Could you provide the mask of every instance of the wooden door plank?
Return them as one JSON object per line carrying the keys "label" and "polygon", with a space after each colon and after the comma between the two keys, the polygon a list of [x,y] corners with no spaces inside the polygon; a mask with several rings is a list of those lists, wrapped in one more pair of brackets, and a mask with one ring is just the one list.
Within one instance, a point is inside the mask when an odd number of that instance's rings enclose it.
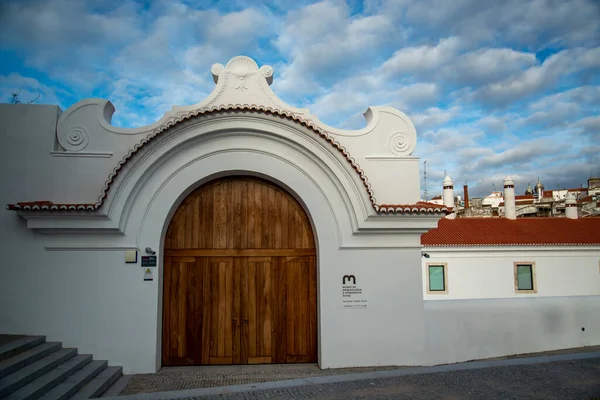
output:
{"label": "wooden door plank", "polygon": [[277,248],[276,245],[276,198],[275,189],[272,187],[267,187],[269,209],[268,210],[268,217],[269,221],[268,228],[269,233],[268,248]]}
{"label": "wooden door plank", "polygon": [[253,357],[257,355],[257,304],[256,300],[257,295],[256,290],[256,264],[250,260],[248,260],[247,268],[248,272],[248,290],[246,315],[244,317],[244,321],[246,325],[245,329],[248,331],[248,357]]}
{"label": "wooden door plank", "polygon": [[227,189],[224,194],[226,203],[227,214],[226,229],[225,228],[226,236],[226,248],[231,249],[235,248],[234,244],[236,231],[238,227],[234,226],[235,212],[235,188],[238,182],[229,180],[227,182]]}
{"label": "wooden door plank", "polygon": [[187,264],[183,263],[178,263],[178,273],[179,277],[178,282],[177,300],[178,314],[178,328],[177,343],[178,347],[177,352],[177,357],[185,357],[186,353],[186,343],[185,339],[186,335],[186,312],[187,300],[186,302],[187,294]]}
{"label": "wooden door plank", "polygon": [[299,256],[311,256],[315,254],[315,249],[290,248],[292,249],[168,249],[164,250],[165,256],[174,257],[275,257],[284,256],[288,257]]}
{"label": "wooden door plank", "polygon": [[298,265],[298,285],[297,289],[298,293],[298,300],[297,311],[298,319],[297,328],[300,334],[298,335],[296,354],[305,355],[308,353],[308,319],[307,321],[309,304],[308,273],[307,258],[304,258]]}
{"label": "wooden door plank", "polygon": [[268,364],[272,363],[272,357],[268,356],[259,356],[255,357],[249,357],[248,362],[248,364]]}
{"label": "wooden door plank", "polygon": [[256,248],[256,243],[255,239],[256,235],[255,222],[256,203],[255,198],[255,181],[249,181],[247,187],[247,214],[247,249],[251,249]]}
{"label": "wooden door plank", "polygon": [[296,284],[295,277],[294,264],[287,259],[286,260],[286,285],[288,293],[287,296],[287,304],[286,317],[287,333],[286,337],[287,343],[287,354],[294,354],[295,348],[295,323],[296,321],[294,308],[296,307],[296,300],[295,295],[297,291],[294,289]]}
{"label": "wooden door plank", "polygon": [[232,200],[230,208],[234,209],[233,210],[233,218],[231,230],[233,231],[232,246],[231,248],[238,249],[242,249],[242,230],[246,228],[242,223],[242,183],[244,182],[236,181],[232,188]]}
{"label": "wooden door plank", "polygon": [[215,295],[213,290],[212,290],[214,282],[210,260],[208,257],[204,257],[199,260],[202,266],[202,275],[204,284],[202,288],[203,309],[202,320],[202,339],[200,364],[208,365],[210,362],[212,335],[211,324],[213,322],[212,315],[215,305],[214,300]]}
{"label": "wooden door plank", "polygon": [[210,320],[207,325],[210,330],[210,338],[208,342],[210,345],[209,357],[206,364],[210,364],[210,357],[215,357],[219,355],[218,351],[219,325],[219,301],[220,297],[219,274],[219,264],[211,259],[209,259],[210,278],[211,282],[210,289]]}
{"label": "wooden door plank", "polygon": [[172,328],[170,323],[171,319],[170,320],[171,301],[172,297],[170,289],[171,279],[171,257],[164,257],[163,268],[163,322],[162,345],[162,365],[170,365],[170,358],[171,350],[168,345],[172,334]]}
{"label": "wooden door plank", "polygon": [[240,307],[241,311],[240,320],[240,364],[247,364],[249,348],[249,335],[248,328],[244,320],[248,314],[249,301],[248,297],[249,289],[248,262],[248,258],[244,257],[239,257],[240,271],[241,304]]}
{"label": "wooden door plank", "polygon": [[235,306],[235,297],[233,291],[233,259],[230,263],[225,263],[225,290],[224,294],[225,298],[225,333],[224,337],[225,341],[225,350],[224,355],[228,357],[233,357],[233,340],[234,335],[233,328],[233,310]]}
{"label": "wooden door plank", "polygon": [[254,325],[249,327],[254,330],[254,352],[248,355],[251,356],[262,356],[261,349],[262,351],[263,335],[262,331],[263,329],[263,306],[262,295],[263,287],[262,283],[263,277],[263,263],[254,261],[251,257],[248,262],[254,266],[254,299],[253,304],[255,305],[255,309],[253,316]]}
{"label": "wooden door plank", "polygon": [[240,196],[239,200],[240,204],[240,220],[239,224],[240,228],[240,240],[239,249],[248,249],[248,238],[249,234],[248,225],[248,182],[249,181],[245,180],[240,183]]}
{"label": "wooden door plank", "polygon": [[274,235],[275,238],[274,243],[274,249],[279,249],[283,248],[282,243],[282,209],[283,196],[280,190],[274,190],[275,196],[274,203],[275,201],[274,218],[275,222]]}
{"label": "wooden door plank", "polygon": [[269,187],[263,184],[261,187],[262,221],[261,231],[262,235],[261,242],[261,248],[271,248],[269,242],[270,238],[269,223],[270,218],[269,205],[269,194],[268,196]]}
{"label": "wooden door plank", "polygon": [[185,218],[187,210],[187,208],[184,203],[183,205],[182,203],[182,212],[177,215],[178,220],[178,224],[177,225],[178,229],[176,241],[176,248],[180,248],[180,249],[185,247]]}
{"label": "wooden door plank", "polygon": [[288,215],[289,205],[289,201],[286,195],[282,195],[282,200],[280,217],[281,225],[281,248],[284,249],[291,248],[289,241],[289,219]]}
{"label": "wooden door plank", "polygon": [[229,365],[233,364],[233,358],[230,356],[217,356],[213,357],[210,357],[209,364],[214,365]]}
{"label": "wooden door plank", "polygon": [[177,256],[172,256],[174,257],[170,257],[173,263],[195,263],[196,257],[190,256],[185,256],[181,257]]}
{"label": "wooden door plank", "polygon": [[232,289],[233,301],[233,314],[232,329],[233,333],[232,354],[232,364],[241,364],[242,359],[241,342],[241,321],[242,294],[241,275],[241,267],[242,263],[240,257],[233,259],[233,285]]}
{"label": "wooden door plank", "polygon": [[188,326],[192,326],[190,338],[188,337],[191,349],[188,355],[191,366],[201,360],[202,352],[202,325],[204,310],[203,300],[204,277],[202,261],[199,257],[189,266],[193,271],[193,277],[190,281],[190,287],[188,294],[191,299],[191,306],[187,316],[188,320]]}
{"label": "wooden door plank", "polygon": [[200,197],[196,195],[193,199],[192,214],[192,227],[191,225],[192,232],[191,248],[199,248],[200,222]]}
{"label": "wooden door plank", "polygon": [[273,301],[272,294],[271,279],[272,263],[271,260],[267,261],[261,262],[263,266],[262,281],[263,286],[262,303],[262,317],[263,321],[262,325],[263,327],[261,337],[262,335],[262,346],[261,355],[271,358],[272,354],[271,350],[272,344],[272,307]]}
{"label": "wooden door plank", "polygon": [[255,210],[254,214],[255,218],[255,224],[254,228],[255,238],[255,244],[254,248],[263,248],[263,236],[264,228],[265,212],[263,208],[262,196],[262,192],[263,186],[257,182],[254,189],[254,206]]}
{"label": "wooden door plank", "polygon": [[277,257],[277,271],[278,277],[277,281],[278,293],[277,301],[278,305],[278,313],[277,318],[278,322],[276,336],[275,354],[277,363],[285,363],[287,354],[287,344],[288,328],[286,315],[288,307],[288,293],[287,266],[286,257]]}
{"label": "wooden door plank", "polygon": [[318,324],[317,303],[317,275],[316,256],[309,256],[309,307],[308,328],[309,350],[309,354],[311,358],[309,362],[317,362],[318,357],[317,336],[318,335],[317,328]]}
{"label": "wooden door plank", "polygon": [[214,355],[217,357],[225,357],[226,355],[225,351],[227,340],[227,332],[225,319],[226,315],[227,302],[226,283],[226,265],[221,258],[217,263],[218,267],[218,279],[219,285],[217,290],[219,295],[218,304],[218,313],[217,317],[218,321],[218,326],[216,334],[216,338],[218,345],[217,353]]}

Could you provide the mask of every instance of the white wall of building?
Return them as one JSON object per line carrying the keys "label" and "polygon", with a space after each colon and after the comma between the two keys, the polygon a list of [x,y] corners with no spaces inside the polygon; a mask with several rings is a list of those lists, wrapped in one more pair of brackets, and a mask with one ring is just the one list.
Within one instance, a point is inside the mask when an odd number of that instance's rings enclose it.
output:
{"label": "white wall of building", "polygon": [[600,296],[562,296],[429,301],[425,301],[425,311],[428,353],[434,357],[434,363],[448,363],[503,356],[513,354],[519,354],[596,345],[600,344]]}
{"label": "white wall of building", "polygon": [[[600,296],[600,246],[590,248],[567,246],[547,247],[529,247],[525,249],[521,247],[504,248],[500,247],[495,248],[467,247],[450,249],[425,247],[423,251],[431,257],[422,259],[423,299],[433,301],[467,299],[489,299],[535,297],[590,296]],[[514,262],[530,262],[535,263],[537,293],[516,293],[514,282]],[[427,294],[427,264],[447,263],[448,294]]]}
{"label": "white wall of building", "polygon": [[[595,345],[600,344],[600,277],[600,247],[593,248],[574,247],[516,248],[488,248],[474,247],[458,249],[424,247],[423,251],[431,257],[422,259],[422,281],[428,349],[435,358],[434,363],[456,362],[509,355]],[[535,262],[537,293],[515,293],[514,261],[520,262],[525,261]],[[427,294],[427,264],[447,263],[447,294]]]}

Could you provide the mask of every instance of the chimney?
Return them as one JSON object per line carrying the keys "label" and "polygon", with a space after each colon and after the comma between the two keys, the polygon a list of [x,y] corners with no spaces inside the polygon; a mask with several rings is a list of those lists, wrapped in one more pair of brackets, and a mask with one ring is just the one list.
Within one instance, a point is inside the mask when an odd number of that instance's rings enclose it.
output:
{"label": "chimney", "polygon": [[464,190],[464,208],[467,209],[469,208],[469,203],[468,190],[468,186],[465,184],[463,188]]}
{"label": "chimney", "polygon": [[505,217],[512,220],[516,219],[516,208],[515,195],[514,182],[510,176],[507,176],[504,180],[504,193],[505,213]]}
{"label": "chimney", "polygon": [[573,219],[577,219],[578,217],[578,213],[577,202],[573,194],[569,192],[565,201],[565,214],[567,218]]}
{"label": "chimney", "polygon": [[454,200],[453,183],[452,179],[448,176],[446,176],[443,182],[443,203],[445,207],[453,208],[455,207]]}

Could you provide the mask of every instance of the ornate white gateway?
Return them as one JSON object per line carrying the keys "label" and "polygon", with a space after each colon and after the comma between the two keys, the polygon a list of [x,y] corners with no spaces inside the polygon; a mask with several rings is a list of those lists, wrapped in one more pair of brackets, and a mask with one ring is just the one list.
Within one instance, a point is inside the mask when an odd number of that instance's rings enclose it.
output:
{"label": "ornate white gateway", "polygon": [[[357,366],[426,364],[456,360],[452,355],[427,352],[427,341],[437,339],[426,334],[420,267],[420,234],[435,226],[448,209],[438,205],[419,202],[419,161],[413,154],[417,136],[413,125],[403,112],[387,107],[370,107],[365,113],[367,127],[356,131],[345,131],[326,126],[307,110],[285,105],[272,91],[273,68],[258,65],[249,57],[235,57],[224,66],[216,63],[211,69],[217,87],[205,100],[193,106],[175,107],[152,126],[126,130],[109,124],[115,107],[107,100],[89,98],[74,105],[63,113],[55,106],[0,106],[9,148],[21,149],[0,160],[3,170],[16,171],[5,179],[0,196],[11,212],[2,213],[2,253],[13,263],[2,268],[1,304],[16,304],[0,318],[0,327],[9,332],[41,334],[124,366],[124,373],[153,372],[162,367],[163,327],[168,311],[163,308],[165,249],[189,252],[172,262],[190,263],[193,257],[228,257],[226,250],[243,257],[255,257],[258,247],[246,239],[235,245],[211,232],[216,248],[201,248],[209,224],[216,233],[231,229],[234,219],[214,219],[229,204],[239,204],[239,216],[250,205],[271,215],[281,215],[287,204],[297,204],[307,217],[304,226],[311,226],[315,246],[298,239],[294,248],[306,257],[313,257],[307,247],[315,249],[315,327],[318,362],[322,368]],[[252,199],[243,188],[238,201],[217,193],[221,205],[202,220],[202,195],[213,181],[234,176],[262,180],[266,191]],[[260,246],[261,257],[289,257],[282,247],[296,233],[283,233],[291,223],[270,222],[261,228],[269,239]],[[167,231],[172,221],[185,227],[177,245]],[[231,310],[230,337],[246,317]],[[258,201],[289,196],[288,201],[259,208]],[[156,267],[145,257],[143,269],[140,257],[156,256]],[[181,207],[195,207],[200,211],[185,213]],[[256,353],[254,360],[265,361],[269,357]],[[224,363],[230,355],[212,357]],[[169,297],[169,310],[179,306]],[[288,353],[288,361],[300,358]]]}

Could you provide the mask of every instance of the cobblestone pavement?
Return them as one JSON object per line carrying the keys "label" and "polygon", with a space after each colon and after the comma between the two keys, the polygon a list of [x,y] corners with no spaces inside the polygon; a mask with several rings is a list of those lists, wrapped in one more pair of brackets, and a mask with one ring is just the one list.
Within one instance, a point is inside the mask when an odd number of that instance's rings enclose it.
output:
{"label": "cobblestone pavement", "polygon": [[[335,376],[339,375],[399,369],[401,367],[352,368],[320,370],[316,364],[288,364],[286,365],[220,366],[194,367],[182,367],[164,368],[154,374],[140,374],[127,376],[127,381],[122,390],[115,392],[120,396],[144,393],[152,393],[236,385],[287,380],[303,378]],[[487,361],[525,358],[600,351],[600,346],[589,346],[585,347],[551,351],[540,353],[531,353],[489,359]]]}
{"label": "cobblestone pavement", "polygon": [[440,399],[451,400],[474,399],[503,399],[585,400],[600,399],[600,358],[546,363],[539,364],[504,366],[377,379],[372,379],[309,385],[222,395],[184,398],[188,400],[215,399],[225,400],[252,399],[324,399]]}
{"label": "cobblestone pavement", "polygon": [[150,393],[201,388],[228,386],[244,384],[288,380],[292,379],[339,375],[346,374],[398,369],[398,367],[368,368],[351,368],[322,370],[315,364],[298,364],[296,365],[269,365],[234,367],[221,367],[217,366],[205,367],[197,367],[165,368],[154,374],[141,374],[132,376],[131,379],[120,393],[121,396],[143,393]]}

